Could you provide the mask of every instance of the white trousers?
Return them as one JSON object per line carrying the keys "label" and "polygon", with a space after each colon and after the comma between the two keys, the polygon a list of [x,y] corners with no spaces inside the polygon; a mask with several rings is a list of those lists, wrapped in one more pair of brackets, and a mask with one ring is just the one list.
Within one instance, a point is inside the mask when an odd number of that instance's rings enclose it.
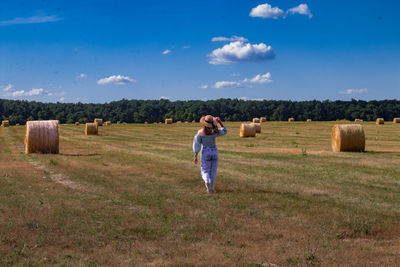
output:
{"label": "white trousers", "polygon": [[217,174],[218,162],[218,149],[215,147],[203,147],[201,155],[201,174],[203,179],[205,183],[210,183],[211,187],[215,186],[214,185],[214,182]]}

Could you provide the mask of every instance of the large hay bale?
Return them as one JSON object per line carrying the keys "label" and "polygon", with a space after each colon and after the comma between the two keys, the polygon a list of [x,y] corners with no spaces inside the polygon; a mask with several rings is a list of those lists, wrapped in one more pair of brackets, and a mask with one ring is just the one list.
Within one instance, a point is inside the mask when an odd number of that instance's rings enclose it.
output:
{"label": "large hay bale", "polygon": [[27,121],[26,125],[25,148],[25,153],[38,153],[36,152],[44,153],[48,153],[59,154],[59,120],[49,120],[47,121]]}
{"label": "large hay bale", "polygon": [[86,123],[85,126],[85,135],[97,135],[98,133],[98,124],[96,123]]}
{"label": "large hay bale", "polygon": [[165,119],[165,124],[172,124],[173,122],[172,118],[169,118]]}
{"label": "large hay bale", "polygon": [[400,118],[394,118],[393,121],[393,123],[400,123]]}
{"label": "large hay bale", "polygon": [[94,120],[95,121],[93,122],[98,124],[98,126],[103,126],[103,119],[99,118],[95,118]]}
{"label": "large hay bale", "polygon": [[3,120],[1,124],[1,127],[9,127],[9,125],[10,125],[8,120]]}
{"label": "large hay bale", "polygon": [[253,118],[252,121],[254,123],[260,123],[260,119],[258,118]]}
{"label": "large hay bale", "polygon": [[266,117],[260,117],[260,123],[265,122],[267,121]]}
{"label": "large hay bale", "polygon": [[256,128],[254,124],[246,124],[242,123],[240,127],[240,137],[255,137],[256,135]]}
{"label": "large hay bale", "polygon": [[312,119],[307,119],[306,122],[312,122]]}
{"label": "large hay bale", "polygon": [[294,118],[290,118],[289,117],[288,122],[294,122],[295,121]]}
{"label": "large hay bale", "polygon": [[376,120],[376,124],[381,125],[379,124],[384,124],[384,119],[382,118],[377,118]]}
{"label": "large hay bale", "polygon": [[259,123],[251,123],[254,124],[255,130],[256,128],[256,133],[261,133],[261,124]]}
{"label": "large hay bale", "polygon": [[365,150],[365,136],[363,126],[359,124],[338,124],[333,127],[331,135],[331,139],[332,149],[335,152],[348,151],[359,152]]}

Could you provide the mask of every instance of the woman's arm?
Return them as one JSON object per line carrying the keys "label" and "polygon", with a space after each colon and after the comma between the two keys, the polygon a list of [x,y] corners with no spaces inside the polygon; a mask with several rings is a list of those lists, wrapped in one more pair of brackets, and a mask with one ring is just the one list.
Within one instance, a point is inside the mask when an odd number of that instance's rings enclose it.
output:
{"label": "woman's arm", "polygon": [[222,127],[217,134],[217,136],[221,136],[227,134],[227,131],[226,126],[225,128],[220,118],[218,117],[215,118],[215,119],[221,126]]}
{"label": "woman's arm", "polygon": [[194,156],[194,162],[196,165],[198,161],[197,157],[199,152],[200,152],[201,148],[201,136],[198,134],[196,134],[193,141],[193,152],[195,153]]}

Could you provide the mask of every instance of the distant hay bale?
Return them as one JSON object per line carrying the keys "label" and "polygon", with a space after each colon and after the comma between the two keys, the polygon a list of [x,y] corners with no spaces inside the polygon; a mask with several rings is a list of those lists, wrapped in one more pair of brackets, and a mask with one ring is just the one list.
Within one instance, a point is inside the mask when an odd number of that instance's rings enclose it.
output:
{"label": "distant hay bale", "polygon": [[93,122],[98,124],[98,126],[103,126],[103,119],[97,118],[96,118],[93,120],[95,121]]}
{"label": "distant hay bale", "polygon": [[177,121],[177,123],[183,123],[181,121]]}
{"label": "distant hay bale", "polygon": [[85,126],[85,135],[97,135],[98,133],[98,124],[96,123],[86,123]]}
{"label": "distant hay bale", "polygon": [[195,123],[197,121],[193,120],[192,123]]}
{"label": "distant hay bale", "polygon": [[59,154],[59,120],[49,120],[47,121],[28,121],[26,124],[25,149],[25,153],[48,153]]}
{"label": "distant hay bale", "polygon": [[400,118],[394,118],[393,121],[393,123],[400,123]]}
{"label": "distant hay bale", "polygon": [[256,133],[261,133],[261,124],[259,123],[251,123],[254,124],[255,130],[256,128]]}
{"label": "distant hay bale", "polygon": [[312,122],[312,119],[307,119],[306,122]]}
{"label": "distant hay bale", "polygon": [[333,127],[331,135],[331,140],[332,150],[335,152],[349,151],[358,152],[365,150],[365,136],[363,126],[359,124],[338,124]]}
{"label": "distant hay bale", "polygon": [[256,128],[254,124],[246,124],[242,123],[240,127],[240,137],[255,137],[256,135]]}
{"label": "distant hay bale", "polygon": [[81,124],[79,122],[75,122],[75,125],[78,126]]}
{"label": "distant hay bale", "polygon": [[16,123],[16,126],[20,126],[20,123]]}
{"label": "distant hay bale", "polygon": [[127,123],[125,122],[121,123],[124,125],[127,125]]}
{"label": "distant hay bale", "polygon": [[111,122],[109,121],[107,121],[103,124],[106,126],[112,125],[111,124]]}
{"label": "distant hay bale", "polygon": [[172,118],[169,118],[165,119],[165,124],[172,124],[173,122]]}
{"label": "distant hay bale", "polygon": [[266,117],[260,117],[260,123],[265,122],[267,121]]}
{"label": "distant hay bale", "polygon": [[190,123],[187,121],[183,122],[186,123]]}
{"label": "distant hay bale", "polygon": [[376,120],[376,124],[381,125],[379,124],[384,124],[384,119],[382,118],[377,118]]}
{"label": "distant hay bale", "polygon": [[1,127],[9,127],[10,123],[9,125],[9,120],[3,120],[1,124]]}
{"label": "distant hay bale", "polygon": [[122,122],[118,121],[117,120],[117,124],[120,124]]}
{"label": "distant hay bale", "polygon": [[260,123],[260,119],[258,118],[253,118],[252,121],[254,123]]}
{"label": "distant hay bale", "polygon": [[295,121],[294,118],[290,118],[289,117],[288,122],[294,122]]}

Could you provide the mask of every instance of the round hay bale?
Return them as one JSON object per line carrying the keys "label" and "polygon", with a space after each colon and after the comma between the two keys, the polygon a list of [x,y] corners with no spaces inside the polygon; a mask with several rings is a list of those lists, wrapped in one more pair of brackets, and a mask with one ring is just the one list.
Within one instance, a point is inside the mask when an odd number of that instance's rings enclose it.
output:
{"label": "round hay bale", "polygon": [[260,117],[260,123],[265,122],[267,121],[266,117]]}
{"label": "round hay bale", "polygon": [[10,123],[9,125],[9,120],[3,120],[1,124],[1,127],[9,127]]}
{"label": "round hay bale", "polygon": [[240,127],[240,137],[255,137],[256,135],[256,128],[254,124],[246,124],[242,123]]}
{"label": "round hay bale", "polygon": [[376,124],[378,124],[379,125],[384,124],[384,119],[382,118],[377,118],[376,120]]}
{"label": "round hay bale", "polygon": [[258,118],[253,118],[252,121],[254,123],[260,123],[260,119]]}
{"label": "round hay bale", "polygon": [[256,133],[261,133],[261,124],[259,123],[251,123],[254,124],[255,130],[256,128]]}
{"label": "round hay bale", "polygon": [[393,121],[393,123],[400,123],[400,118],[394,118]]}
{"label": "round hay bale", "polygon": [[172,118],[169,118],[165,119],[165,124],[172,124],[173,122]]}
{"label": "round hay bale", "polygon": [[79,122],[75,122],[75,125],[78,126],[81,124]]}
{"label": "round hay bale", "polygon": [[192,123],[195,123],[197,121],[193,120]]}
{"label": "round hay bale", "polygon": [[98,124],[96,123],[86,123],[85,126],[85,135],[97,135],[98,133]]}
{"label": "round hay bale", "polygon": [[94,120],[95,121],[93,122],[98,124],[98,126],[103,126],[103,119],[99,118],[95,118]]}
{"label": "round hay bale", "polygon": [[363,126],[358,124],[338,124],[333,127],[331,135],[331,140],[332,150],[335,152],[349,151],[358,152],[365,150],[365,136]]}
{"label": "round hay bale", "polygon": [[125,122],[121,123],[124,125],[127,125],[127,123]]}
{"label": "round hay bale", "polygon": [[120,124],[122,122],[118,121],[117,120],[117,124]]}
{"label": "round hay bale", "polygon": [[16,123],[16,126],[20,126],[20,123]]}
{"label": "round hay bale", "polygon": [[294,118],[290,118],[289,117],[288,122],[294,122],[295,121]]}
{"label": "round hay bale", "polygon": [[59,154],[59,120],[49,120],[47,121],[28,121],[26,124],[25,149],[25,153],[48,153]]}
{"label": "round hay bale", "polygon": [[312,122],[312,119],[307,119],[306,122]]}
{"label": "round hay bale", "polygon": [[177,123],[183,123],[181,121],[177,121]]}

